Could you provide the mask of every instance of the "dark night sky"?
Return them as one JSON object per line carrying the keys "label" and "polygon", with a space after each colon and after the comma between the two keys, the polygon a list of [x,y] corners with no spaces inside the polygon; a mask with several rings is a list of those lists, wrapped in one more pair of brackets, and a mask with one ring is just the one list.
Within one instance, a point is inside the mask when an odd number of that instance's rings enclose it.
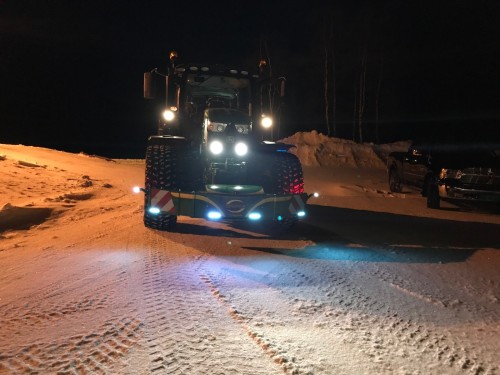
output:
{"label": "dark night sky", "polygon": [[495,0],[410,2],[391,0],[384,1],[288,2],[184,2],[180,5],[169,1],[124,2],[120,1],[0,0],[0,142],[40,145],[69,150],[105,153],[103,145],[114,145],[108,154],[141,152],[148,135],[155,133],[155,116],[149,103],[142,99],[142,76],[144,71],[163,66],[170,50],[177,50],[182,60],[242,64],[248,67],[256,66],[262,52],[270,57],[274,75],[287,77],[287,104],[280,136],[286,136],[300,130],[308,131],[314,129],[326,133],[323,102],[323,86],[325,25],[333,25],[336,68],[338,136],[352,137],[354,90],[358,83],[362,54],[366,50],[367,62],[365,126],[366,140],[372,140],[375,115],[375,93],[383,60],[379,110],[383,141],[411,137],[415,129],[453,123],[496,123],[500,118],[500,22],[500,2]]}

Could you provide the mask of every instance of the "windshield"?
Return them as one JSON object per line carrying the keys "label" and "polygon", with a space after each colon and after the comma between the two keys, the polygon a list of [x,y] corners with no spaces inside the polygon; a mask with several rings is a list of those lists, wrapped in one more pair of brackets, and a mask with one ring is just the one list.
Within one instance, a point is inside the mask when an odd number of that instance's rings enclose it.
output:
{"label": "windshield", "polygon": [[186,88],[186,99],[200,109],[210,108],[226,108],[237,109],[249,115],[250,101],[250,80],[246,78],[205,74],[188,74]]}

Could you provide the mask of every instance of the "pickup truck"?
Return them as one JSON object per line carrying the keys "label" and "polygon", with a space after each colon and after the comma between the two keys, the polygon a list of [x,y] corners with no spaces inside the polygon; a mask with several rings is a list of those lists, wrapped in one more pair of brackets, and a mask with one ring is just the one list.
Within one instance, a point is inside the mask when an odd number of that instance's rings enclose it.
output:
{"label": "pickup truck", "polygon": [[439,209],[441,199],[458,203],[459,201],[480,202],[500,206],[500,143],[469,143],[465,142],[453,143],[442,142],[428,143],[412,143],[407,152],[394,152],[389,155],[387,165],[389,188],[391,192],[402,192],[404,185],[419,188],[422,195],[427,198],[427,208]]}

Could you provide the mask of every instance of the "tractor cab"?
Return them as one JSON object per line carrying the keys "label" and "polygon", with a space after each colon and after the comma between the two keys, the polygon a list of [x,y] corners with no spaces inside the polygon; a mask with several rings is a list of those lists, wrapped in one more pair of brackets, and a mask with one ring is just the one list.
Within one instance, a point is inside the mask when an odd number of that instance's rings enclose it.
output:
{"label": "tractor cab", "polygon": [[254,133],[254,124],[259,123],[269,127],[272,123],[271,118],[264,115],[263,96],[264,81],[259,74],[250,73],[246,70],[233,69],[219,65],[197,64],[192,63],[175,65],[174,58],[166,76],[155,70],[145,74],[145,98],[157,98],[151,92],[151,83],[160,76],[165,79],[165,95],[159,98],[166,101],[158,128],[158,135],[163,136],[181,136],[190,143],[192,149],[198,150],[200,159],[205,166],[207,182],[216,183],[240,180],[247,172],[248,160],[262,142],[262,134]]}
{"label": "tractor cab", "polygon": [[[166,76],[155,69],[144,74],[144,97],[151,99],[159,99],[158,107],[163,107],[158,126],[158,135],[177,135],[192,140],[195,144],[202,143],[209,147],[207,135],[213,132],[217,133],[224,132],[230,133],[234,131],[241,135],[250,135],[255,129],[259,133],[259,129],[254,125],[258,124],[267,130],[272,124],[271,117],[266,114],[273,112],[270,108],[266,108],[264,104],[270,101],[263,97],[271,90],[264,89],[268,80],[263,78],[260,74],[255,74],[245,70],[238,70],[219,65],[193,64],[183,64],[175,65],[175,58]],[[161,88],[160,80],[165,79],[165,89]],[[255,138],[264,138],[262,134],[255,134]],[[162,91],[160,95],[156,95],[156,91]],[[209,124],[218,124],[210,128]]]}

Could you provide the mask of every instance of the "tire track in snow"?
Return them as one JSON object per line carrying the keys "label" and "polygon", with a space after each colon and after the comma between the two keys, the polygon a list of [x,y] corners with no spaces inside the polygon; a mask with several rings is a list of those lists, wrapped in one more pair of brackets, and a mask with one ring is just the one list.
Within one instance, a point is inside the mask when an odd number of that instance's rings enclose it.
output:
{"label": "tire track in snow", "polygon": [[[93,262],[88,264],[78,272],[72,272],[69,279],[64,277],[46,284],[41,283],[36,289],[0,307],[0,373],[14,374],[21,373],[81,373],[104,374],[112,373],[116,367],[122,367],[130,351],[137,345],[141,337],[142,323],[131,308],[123,310],[117,295],[122,290],[121,285],[127,283],[126,272],[122,266],[108,270]],[[40,265],[41,269],[60,259],[52,258]],[[14,346],[11,339],[12,335],[16,337]]]}
{"label": "tire track in snow", "polygon": [[[317,279],[328,280],[329,284],[322,288],[325,295],[333,292],[333,300],[330,306],[335,304],[360,311],[358,321],[354,326],[368,334],[367,337],[378,337],[373,346],[375,356],[388,358],[392,355],[399,353],[402,357],[417,357],[415,370],[419,369],[420,362],[435,367],[428,369],[432,374],[453,369],[464,373],[479,374],[485,372],[495,373],[498,369],[495,365],[490,366],[483,363],[473,349],[464,347],[464,343],[450,337],[446,331],[435,327],[424,326],[407,318],[402,318],[382,301],[375,300],[356,284],[352,283],[361,278],[366,281],[367,269],[360,268],[356,271],[353,267],[348,270],[349,276],[339,276],[338,272],[334,277],[322,267],[317,274],[322,276]],[[422,299],[426,302],[435,304],[434,300]],[[381,327],[374,331],[373,327]],[[342,288],[335,288],[338,284]],[[365,325],[364,322],[371,322]]]}
{"label": "tire track in snow", "polygon": [[[341,367],[330,365],[336,360],[328,359],[330,366],[322,366],[320,362],[325,362],[326,358],[315,351],[328,343],[321,338],[311,340],[311,335],[316,335],[314,327],[308,325],[308,320],[301,320],[301,312],[294,311],[294,306],[298,301],[294,299],[290,300],[283,291],[267,283],[265,279],[252,278],[250,274],[242,272],[243,280],[233,275],[234,271],[226,272],[223,265],[222,272],[208,271],[204,279],[211,287],[213,294],[232,311],[234,318],[241,323],[247,333],[276,363],[280,364],[286,374],[344,373]],[[359,369],[358,373],[381,373],[373,365],[368,372],[366,367]]]}
{"label": "tire track in snow", "polygon": [[198,271],[207,258],[177,242],[170,241],[167,236],[182,236],[177,234],[167,234],[149,230],[145,236],[145,248],[148,252],[143,275],[145,338],[149,359],[149,373],[154,374],[206,374],[210,373],[237,374],[264,374],[281,373],[280,369],[270,360],[250,341],[241,328],[231,317],[231,312],[221,309],[221,305],[214,299]]}
{"label": "tire track in snow", "polygon": [[242,328],[250,338],[254,341],[256,345],[262,349],[264,353],[270,357],[276,364],[280,365],[285,373],[293,374],[296,373],[296,366],[288,364],[289,361],[286,355],[285,355],[271,342],[265,338],[260,333],[253,330],[249,324],[250,319],[244,315],[234,307],[230,303],[223,293],[222,294],[213,277],[208,274],[201,273],[200,277],[203,282],[207,284],[213,295],[227,310],[231,317],[242,326]]}
{"label": "tire track in snow", "polygon": [[[317,261],[292,262],[283,267],[286,272],[268,277],[244,275],[246,288],[238,290],[237,295],[233,290],[242,282],[233,270],[229,273],[223,270],[210,276],[216,294],[224,296],[224,302],[238,312],[238,319],[248,323],[248,331],[260,335],[273,352],[280,353],[292,373],[311,373],[329,371],[342,373],[343,363],[334,361],[324,361],[325,356],[334,355],[335,351],[320,347],[329,343],[334,346],[343,345],[345,350],[351,349],[351,355],[365,356],[374,371],[389,373],[401,371],[420,372],[424,363],[429,365],[428,373],[456,372],[473,374],[494,373],[499,369],[492,363],[484,363],[473,349],[465,347],[441,329],[423,325],[398,315],[391,307],[375,299],[356,283],[360,277],[366,279],[366,275],[362,274],[351,267],[344,269],[340,267],[326,268]],[[314,321],[313,327],[308,327],[318,338],[303,340],[290,329],[284,333],[279,332],[284,325],[292,327],[313,317]],[[251,282],[266,286],[265,292],[261,290],[270,301],[259,301],[252,287],[247,287]],[[307,358],[296,348],[307,342],[314,353]],[[273,321],[274,316],[283,317],[281,322]],[[297,339],[292,346],[286,340]],[[345,369],[353,369],[346,364]],[[312,294],[313,300],[306,297]]]}
{"label": "tire track in snow", "polygon": [[[31,326],[35,326],[87,311],[104,309],[114,303],[114,293],[116,286],[126,281],[123,271],[113,270],[103,272],[91,266],[71,275],[71,280],[59,280],[44,286],[24,296],[14,304],[8,304],[0,307],[1,316],[0,322],[5,328],[16,327],[19,322]],[[95,281],[99,278],[110,281],[98,285]],[[64,297],[68,295],[72,296],[70,301]],[[81,296],[81,291],[87,292]]]}
{"label": "tire track in snow", "polygon": [[9,349],[0,348],[0,373],[10,374],[27,373],[76,373],[107,374],[120,360],[125,358],[129,351],[138,341],[142,324],[138,319],[122,318],[121,319],[111,320],[89,333],[76,335],[68,338],[63,338],[63,342],[47,342],[39,341],[21,348]]}
{"label": "tire track in snow", "polygon": [[[492,302],[492,308],[488,308],[483,305],[478,305],[470,303],[463,298],[463,292],[466,290],[464,285],[461,289],[455,288],[451,288],[446,285],[441,285],[440,289],[432,288],[432,295],[421,290],[416,290],[416,286],[421,286],[420,284],[414,285],[410,284],[411,277],[404,279],[395,273],[392,273],[387,270],[378,269],[369,273],[375,277],[385,282],[392,287],[408,295],[426,302],[431,303],[440,308],[447,309],[452,309],[466,313],[471,317],[481,316],[483,320],[486,319],[491,322],[495,322],[500,318],[499,311]],[[476,292],[476,297],[480,292]]]}

